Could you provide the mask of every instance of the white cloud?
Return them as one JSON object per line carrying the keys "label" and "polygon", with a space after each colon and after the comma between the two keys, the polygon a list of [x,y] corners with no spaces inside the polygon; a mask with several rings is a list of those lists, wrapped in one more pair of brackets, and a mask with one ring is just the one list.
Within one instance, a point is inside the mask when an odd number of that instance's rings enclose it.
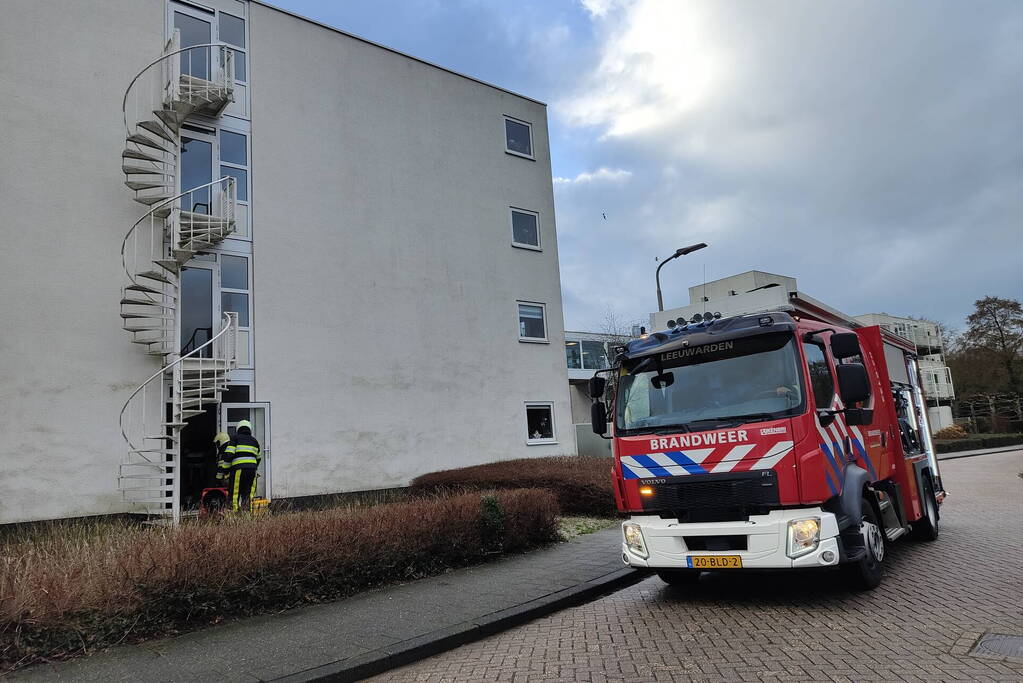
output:
{"label": "white cloud", "polygon": [[578,174],[573,178],[559,177],[554,178],[555,186],[581,185],[601,182],[618,183],[622,183],[628,181],[632,176],[632,172],[624,169],[609,169],[605,167],[600,167],[596,171],[590,172],[582,172]]}
{"label": "white cloud", "polygon": [[571,328],[591,327],[609,301],[624,314],[652,311],[651,278],[654,259],[685,243],[705,241],[712,245],[662,273],[666,299],[685,304],[685,287],[700,281],[704,265],[711,280],[753,268],[794,275],[806,291],[853,314],[876,309],[931,316],[959,324],[975,299],[989,293],[1023,299],[1023,280],[1018,275],[1018,218],[1023,210],[1023,136],[1018,135],[1018,112],[1023,110],[1023,44],[1013,37],[1023,30],[1023,3],[998,0],[974,6],[941,0],[864,1],[853,4],[797,0],[754,2],[734,0],[639,0],[589,12],[599,44],[597,56],[574,90],[550,106],[553,120],[577,146],[574,162],[593,169],[629,168],[629,184],[603,185],[560,178],[557,207],[566,314]]}
{"label": "white cloud", "polygon": [[623,4],[618,0],[580,0],[580,4],[587,10],[592,17],[602,17],[606,15],[617,6]]}

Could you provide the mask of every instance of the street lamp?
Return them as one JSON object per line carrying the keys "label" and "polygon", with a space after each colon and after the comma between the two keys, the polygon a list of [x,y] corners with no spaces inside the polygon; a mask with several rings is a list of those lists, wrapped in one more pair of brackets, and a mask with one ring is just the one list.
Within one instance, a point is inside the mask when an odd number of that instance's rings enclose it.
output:
{"label": "street lamp", "polygon": [[659,278],[659,274],[661,269],[665,264],[674,259],[688,254],[708,246],[706,243],[699,243],[679,249],[671,256],[662,261],[657,268],[655,273],[657,293],[658,307],[659,312],[664,310],[663,305],[662,295]]}

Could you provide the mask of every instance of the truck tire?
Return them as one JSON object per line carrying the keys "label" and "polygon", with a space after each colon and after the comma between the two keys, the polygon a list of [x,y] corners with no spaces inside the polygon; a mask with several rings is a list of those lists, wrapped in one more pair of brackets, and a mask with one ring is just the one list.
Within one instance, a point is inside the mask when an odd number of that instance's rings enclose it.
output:
{"label": "truck tire", "polygon": [[674,586],[691,586],[698,582],[701,573],[699,570],[679,569],[681,570],[661,570],[657,571],[658,577],[667,584]]}
{"label": "truck tire", "polygon": [[920,519],[912,523],[912,536],[916,541],[931,542],[937,539],[939,534],[937,504],[930,479],[925,477],[922,498],[922,503],[924,514]]}
{"label": "truck tire", "polygon": [[865,556],[857,561],[843,566],[844,572],[850,586],[857,590],[871,590],[879,586],[883,578],[883,564],[886,553],[886,539],[883,527],[879,524],[879,519],[872,501],[865,496],[862,502],[861,522],[860,527],[865,549]]}

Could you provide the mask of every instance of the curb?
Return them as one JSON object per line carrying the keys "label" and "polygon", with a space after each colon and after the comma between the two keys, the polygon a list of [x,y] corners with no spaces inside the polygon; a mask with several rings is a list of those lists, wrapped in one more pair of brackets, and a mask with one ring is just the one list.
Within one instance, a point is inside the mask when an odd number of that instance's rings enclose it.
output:
{"label": "curb", "polygon": [[958,454],[954,452],[942,454],[937,454],[937,460],[943,460],[976,457],[982,457],[980,456],[999,454],[1012,451],[1023,450],[1023,445],[1013,445],[1004,447],[997,450],[986,450],[983,452],[978,453],[974,452],[972,453],[968,452],[962,454]]}
{"label": "curb", "polygon": [[647,577],[649,573],[631,568],[622,568],[603,576],[522,604],[394,644],[390,646],[272,680],[282,683],[309,683],[323,681],[339,682],[358,681],[470,643],[568,607],[575,606],[631,585]]}

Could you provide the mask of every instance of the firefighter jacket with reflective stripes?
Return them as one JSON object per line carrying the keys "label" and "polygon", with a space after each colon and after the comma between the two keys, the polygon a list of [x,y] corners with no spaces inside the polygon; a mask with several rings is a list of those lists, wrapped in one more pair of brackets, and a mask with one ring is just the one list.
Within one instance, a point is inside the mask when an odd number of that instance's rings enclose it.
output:
{"label": "firefighter jacket with reflective stripes", "polygon": [[230,441],[228,441],[218,447],[218,470],[217,475],[218,479],[226,479],[227,475],[230,471],[232,455],[227,452],[227,450],[230,446]]}
{"label": "firefighter jacket with reflective stripes", "polygon": [[239,468],[254,469],[258,466],[261,455],[259,442],[250,434],[237,433],[225,450],[226,459],[230,461],[231,468]]}

